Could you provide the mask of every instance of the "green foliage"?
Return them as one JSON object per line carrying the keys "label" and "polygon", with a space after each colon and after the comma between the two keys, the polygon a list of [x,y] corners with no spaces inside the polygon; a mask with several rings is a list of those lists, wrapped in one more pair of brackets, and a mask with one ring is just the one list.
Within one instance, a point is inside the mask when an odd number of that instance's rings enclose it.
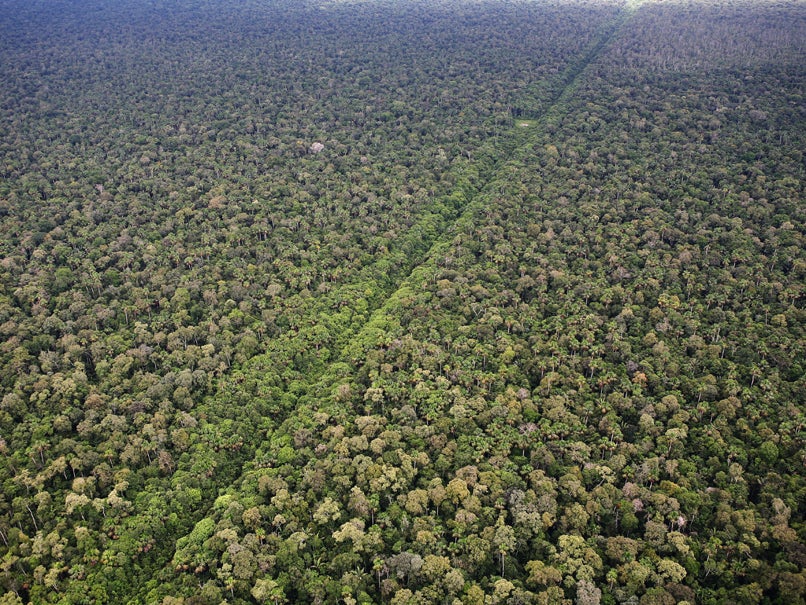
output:
{"label": "green foliage", "polygon": [[0,482],[0,600],[11,603],[220,602],[473,603],[798,603],[804,600],[803,560],[804,227],[801,5],[787,1],[777,5],[632,3],[391,3],[201,2],[187,13],[125,0],[102,10],[93,2],[55,13],[36,3],[9,2],[0,9],[0,174]]}

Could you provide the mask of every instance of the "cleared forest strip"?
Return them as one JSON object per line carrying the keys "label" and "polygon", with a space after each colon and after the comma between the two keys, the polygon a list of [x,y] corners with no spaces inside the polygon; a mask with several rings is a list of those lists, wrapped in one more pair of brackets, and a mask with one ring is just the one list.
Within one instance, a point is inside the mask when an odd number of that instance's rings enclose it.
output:
{"label": "cleared forest strip", "polygon": [[[408,275],[387,291],[386,298],[378,303],[375,310],[358,331],[342,340],[344,344],[335,360],[341,363],[355,361],[357,352],[355,348],[373,328],[373,322],[382,315],[390,304],[395,305],[406,290],[433,277],[422,273],[429,270],[432,263],[439,261],[440,253],[449,245],[445,237],[450,235],[464,222],[471,221],[473,217],[496,192],[508,183],[508,166],[532,153],[534,131],[562,114],[565,101],[572,96],[583,73],[613,39],[633,13],[635,7],[631,4],[620,11],[615,19],[603,25],[598,35],[581,60],[573,64],[561,74],[555,83],[553,93],[549,95],[549,101],[541,113],[529,119],[532,123],[529,129],[519,129],[516,121],[509,139],[499,140],[494,149],[490,149],[494,142],[483,145],[476,158],[490,157],[494,159],[492,170],[488,167],[490,160],[478,159],[473,163],[487,167],[484,171],[478,170],[481,184],[472,188],[473,193],[469,195],[467,188],[459,188],[465,200],[458,208],[452,224],[445,226],[431,241],[430,248],[419,257],[420,261],[412,264]],[[422,229],[423,220],[415,229]],[[420,245],[429,240],[420,240]]]}
{"label": "cleared forest strip", "polygon": [[[136,497],[142,513],[126,518],[108,552],[110,561],[125,555],[127,563],[92,581],[106,585],[109,595],[122,600],[124,595],[115,591],[119,586],[146,584],[173,556],[173,549],[165,550],[171,536],[187,534],[196,522],[208,514],[220,490],[238,483],[238,478],[260,444],[247,436],[261,435],[260,443],[270,443],[272,435],[289,416],[323,394],[323,390],[344,374],[344,355],[370,326],[372,313],[385,306],[417,267],[434,253],[434,248],[449,233],[522,142],[525,133],[513,128],[506,136],[498,136],[451,170],[455,183],[448,195],[434,202],[392,246],[387,254],[358,271],[347,283],[318,296],[311,296],[297,311],[292,327],[269,341],[265,352],[252,358],[221,381],[216,392],[195,413],[202,418],[190,449],[179,459],[167,494],[162,484],[147,488]],[[158,583],[152,580],[132,602],[151,601],[147,594]],[[564,86],[565,78],[560,76],[554,86]]]}
{"label": "cleared forest strip", "polygon": [[[517,118],[540,124],[563,109],[563,103],[574,91],[581,75],[596,58],[600,56],[604,48],[613,41],[620,30],[637,9],[638,3],[631,2],[626,4],[613,20],[603,23],[598,34],[581,59],[570,66],[558,77],[558,84],[547,91],[539,89],[525,92],[523,107],[513,107],[513,112]],[[532,108],[537,105],[537,112]]]}
{"label": "cleared forest strip", "polygon": [[[580,77],[629,17],[630,11],[623,9],[614,20],[603,25],[599,34],[581,59],[558,76],[544,111],[530,118],[535,124],[529,129],[513,127],[507,137],[491,141],[476,152],[474,158],[457,169],[457,184],[448,200],[441,200],[433,205],[441,210],[427,213],[411,227],[392,253],[405,253],[396,271],[390,271],[390,258],[384,257],[361,271],[354,281],[313,300],[302,316],[314,320],[320,334],[334,337],[325,344],[297,331],[286,332],[272,342],[267,352],[252,359],[229,379],[209,402],[211,416],[207,424],[216,432],[214,418],[247,421],[251,426],[247,433],[265,435],[262,448],[251,462],[247,462],[244,455],[251,447],[224,456],[231,468],[216,484],[206,491],[205,502],[193,509],[194,522],[208,515],[218,493],[237,492],[245,474],[256,467],[278,463],[277,452],[272,452],[275,433],[289,435],[281,426],[292,418],[317,413],[322,402],[334,400],[335,391],[346,382],[357,361],[382,337],[384,321],[394,320],[394,309],[411,289],[433,277],[434,269],[454,230],[463,223],[470,222],[491,198],[508,183],[507,165],[530,152],[534,129],[543,127],[546,121],[561,111],[565,99],[572,94]],[[132,603],[150,599],[159,582],[151,581]],[[294,362],[300,354],[310,355],[310,361]],[[326,351],[329,356],[331,350],[337,351],[326,364],[322,363]],[[326,411],[337,416],[346,411],[334,408]],[[162,553],[159,560],[168,562],[168,554]]]}
{"label": "cleared forest strip", "polygon": [[[526,138],[513,150],[491,178],[457,218],[454,227],[445,233],[449,234],[464,224],[471,224],[475,215],[484,211],[484,205],[511,185],[507,168],[526,157],[532,155],[534,135],[550,121],[561,117],[565,102],[574,92],[587,67],[599,56],[608,43],[612,41],[634,11],[629,6],[621,12],[616,20],[602,27],[602,32],[582,61],[569,68],[563,79],[564,85],[541,115],[530,118],[530,127],[523,129],[521,136]],[[421,264],[413,269],[411,273],[377,310],[358,336],[347,344],[341,355],[343,360],[358,361],[368,349],[377,344],[377,336],[383,332],[381,324],[395,316],[394,310],[410,291],[434,278],[435,271],[449,244],[447,240],[441,239],[434,243]]]}
{"label": "cleared forest strip", "polygon": [[[187,534],[195,522],[207,515],[219,491],[234,483],[259,445],[297,408],[300,399],[332,369],[329,351],[341,351],[364,327],[372,311],[380,307],[399,286],[400,279],[423,260],[435,241],[453,225],[462,209],[490,178],[497,166],[480,162],[481,152],[474,161],[465,160],[457,170],[456,185],[445,199],[434,203],[396,242],[387,254],[358,271],[348,282],[321,295],[308,297],[292,321],[293,326],[268,342],[266,352],[253,358],[221,380],[216,393],[195,409],[196,416],[202,419],[191,437],[192,445],[178,461],[168,490],[158,482],[138,493],[136,509],[143,512],[124,519],[104,556],[109,565],[101,577],[87,577],[95,585],[105,585],[108,598],[124,602],[131,594],[130,586],[141,586],[172,558],[174,550],[170,536]],[[130,602],[151,601],[143,593]],[[262,439],[249,438],[259,434]]]}

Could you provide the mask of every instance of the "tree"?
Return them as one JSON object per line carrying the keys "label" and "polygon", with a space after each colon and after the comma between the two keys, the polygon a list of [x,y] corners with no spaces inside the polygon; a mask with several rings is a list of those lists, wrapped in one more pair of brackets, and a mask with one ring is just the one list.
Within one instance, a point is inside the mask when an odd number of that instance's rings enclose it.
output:
{"label": "tree", "polygon": [[534,560],[526,563],[526,569],[529,574],[527,581],[532,585],[538,587],[542,586],[546,587],[558,584],[562,581],[562,572],[558,569],[543,562],[544,561]]}
{"label": "tree", "polygon": [[601,590],[594,585],[591,581],[583,580],[578,582],[576,588],[576,601],[577,605],[599,605],[601,598]]}
{"label": "tree", "polygon": [[515,532],[513,528],[505,524],[503,517],[499,517],[496,526],[492,542],[500,558],[501,566],[501,576],[503,577],[505,573],[504,565],[506,554],[515,549],[516,543]]}
{"label": "tree", "polygon": [[273,579],[258,579],[254,585],[250,592],[255,599],[261,603],[272,603],[277,604],[286,602],[282,587]]}

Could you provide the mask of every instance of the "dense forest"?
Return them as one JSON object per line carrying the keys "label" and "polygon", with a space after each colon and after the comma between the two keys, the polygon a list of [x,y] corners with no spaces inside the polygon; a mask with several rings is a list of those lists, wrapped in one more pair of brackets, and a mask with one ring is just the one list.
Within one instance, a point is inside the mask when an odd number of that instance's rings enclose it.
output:
{"label": "dense forest", "polygon": [[411,0],[170,0],[0,0],[0,604],[205,604],[286,603],[526,605],[805,604],[806,600],[806,317],[804,287],[806,275],[806,4],[801,0]]}

